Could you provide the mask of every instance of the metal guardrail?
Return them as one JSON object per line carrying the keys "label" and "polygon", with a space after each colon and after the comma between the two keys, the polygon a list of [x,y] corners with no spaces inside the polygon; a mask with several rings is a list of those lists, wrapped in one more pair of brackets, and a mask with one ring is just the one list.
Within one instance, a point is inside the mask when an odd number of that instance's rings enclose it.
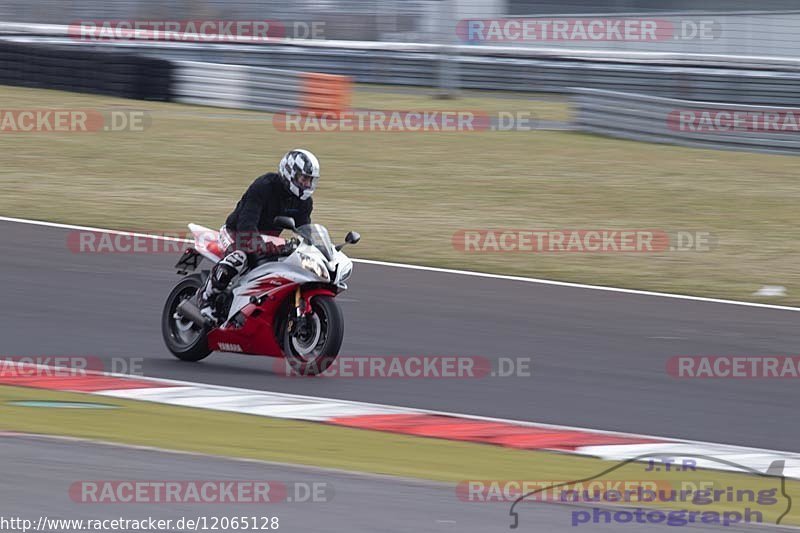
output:
{"label": "metal guardrail", "polygon": [[577,130],[592,133],[633,140],[709,148],[721,148],[772,153],[800,154],[800,109],[793,110],[769,106],[738,105],[684,100],[621,92],[579,88],[574,90],[575,117],[574,124]]}
{"label": "metal guardrail", "polygon": [[[275,69],[292,69],[351,76],[356,82],[401,85],[432,86],[530,92],[570,93],[570,86],[647,94],[671,98],[744,104],[800,106],[800,60],[796,59],[582,50],[556,50],[497,47],[449,46],[415,43],[388,43],[361,41],[332,41],[296,40],[254,44],[227,44],[116,40],[89,42],[63,37],[27,35],[5,38],[25,42],[46,42],[85,48],[125,50],[164,59],[213,63]],[[59,33],[68,31],[62,26],[0,24],[0,31]]]}
{"label": "metal guardrail", "polygon": [[765,105],[800,105],[800,70],[760,70],[749,68],[727,68],[700,66],[629,63],[616,61],[579,60],[569,57],[538,58],[523,56],[502,56],[443,54],[431,50],[364,49],[349,47],[307,47],[295,45],[273,45],[267,48],[242,45],[194,45],[170,43],[109,43],[92,46],[128,49],[154,57],[284,69],[288,67],[317,72],[351,76],[356,82],[397,85],[438,86],[443,73],[442,62],[448,62],[451,67],[447,73],[456,80],[447,85],[467,89],[499,90],[529,92],[569,93],[572,86],[633,92],[683,99]]}
{"label": "metal guardrail", "polygon": [[438,44],[414,42],[395,42],[301,39],[271,39],[267,42],[261,42],[216,44],[207,42],[188,42],[143,40],[137,41],[110,40],[102,41],[81,40],[70,35],[70,26],[53,24],[0,22],[0,36],[22,40],[43,41],[53,44],[108,45],[154,47],[164,50],[201,49],[208,51],[222,48],[253,52],[273,51],[277,47],[292,47],[314,50],[321,54],[340,49],[376,53],[384,52],[445,54],[453,56],[482,57],[503,57],[523,59],[561,59],[646,64],[744,68],[800,71],[800,53],[794,56],[754,54],[680,52],[668,51],[617,50],[598,47],[585,47],[577,46],[566,48],[551,44],[532,47],[489,45]]}

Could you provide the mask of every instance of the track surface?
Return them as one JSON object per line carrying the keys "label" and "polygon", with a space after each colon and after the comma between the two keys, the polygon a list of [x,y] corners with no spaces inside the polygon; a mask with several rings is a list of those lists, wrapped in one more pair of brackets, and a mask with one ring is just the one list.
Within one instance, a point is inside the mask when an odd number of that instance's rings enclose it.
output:
{"label": "track surface", "polygon": [[[330,531],[365,532],[508,532],[510,523],[508,503],[462,503],[452,487],[392,478],[355,475],[319,470],[114,447],[83,442],[70,442],[24,437],[0,437],[1,470],[5,479],[15,479],[14,483],[0,483],[0,516],[25,518],[37,523],[40,516],[56,519],[172,519],[206,517],[210,525],[212,517],[279,516],[280,532]],[[325,483],[327,493],[334,496],[327,502],[248,504],[209,504],[193,503],[171,504],[86,504],[74,502],[69,495],[69,486],[76,482],[105,480],[128,481],[274,481],[286,483]],[[571,513],[578,508],[563,505],[526,503],[519,509],[520,531],[575,532],[613,532],[621,527],[617,524],[584,525],[577,529],[571,526]],[[734,531],[757,531],[736,527],[693,527],[691,532]],[[667,532],[676,529],[668,526],[637,525],[635,531]]]}
{"label": "track surface", "polygon": [[0,327],[0,355],[94,355],[102,357],[142,357],[145,375],[209,383],[603,429],[651,434],[800,452],[800,435],[796,408],[800,394],[795,380],[675,380],[664,372],[668,357],[689,354],[763,355],[800,353],[800,314],[793,312],[599,291],[358,264],[349,291],[340,297],[347,323],[343,355],[465,355],[533,358],[532,378],[439,379],[296,379],[271,373],[273,360],[217,353],[198,364],[177,362],[163,347],[160,331],[161,305],[178,278],[173,269],[175,254],[75,254],[66,247],[68,230],[3,222],[0,246],[0,271],[4,314]]}

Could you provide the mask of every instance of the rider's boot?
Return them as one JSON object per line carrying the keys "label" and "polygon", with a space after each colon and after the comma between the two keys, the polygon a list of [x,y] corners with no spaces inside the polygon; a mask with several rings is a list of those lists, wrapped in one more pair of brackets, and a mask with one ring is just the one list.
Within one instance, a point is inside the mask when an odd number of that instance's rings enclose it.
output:
{"label": "rider's boot", "polygon": [[220,322],[221,317],[217,316],[217,312],[215,305],[216,296],[225,291],[236,276],[242,274],[245,270],[247,266],[247,257],[244,252],[236,250],[229,254],[213,267],[204,287],[197,294],[197,306],[202,314],[213,321],[216,324]]}

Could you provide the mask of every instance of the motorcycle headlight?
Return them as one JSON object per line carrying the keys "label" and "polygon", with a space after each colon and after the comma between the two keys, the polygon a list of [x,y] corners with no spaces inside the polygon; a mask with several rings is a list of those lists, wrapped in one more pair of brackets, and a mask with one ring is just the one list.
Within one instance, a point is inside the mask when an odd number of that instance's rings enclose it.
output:
{"label": "motorcycle headlight", "polygon": [[342,283],[346,282],[352,275],[352,263],[350,263],[344,266],[343,266],[340,272],[338,282]]}
{"label": "motorcycle headlight", "polygon": [[330,281],[330,276],[328,271],[326,267],[318,260],[310,256],[301,253],[301,267],[313,273],[317,276],[326,280],[326,281]]}

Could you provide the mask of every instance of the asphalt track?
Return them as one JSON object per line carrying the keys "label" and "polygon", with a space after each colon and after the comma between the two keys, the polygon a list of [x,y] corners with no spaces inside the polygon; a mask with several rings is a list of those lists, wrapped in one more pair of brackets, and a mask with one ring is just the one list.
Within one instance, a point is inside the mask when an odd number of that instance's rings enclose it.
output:
{"label": "asphalt track", "polygon": [[159,322],[163,300],[178,279],[173,270],[175,254],[75,254],[66,246],[69,230],[2,222],[0,248],[3,313],[0,334],[2,355],[94,355],[104,358],[141,356],[145,375],[217,384],[602,429],[650,434],[800,452],[800,427],[796,424],[799,393],[796,380],[676,380],[665,373],[666,360],[674,355],[711,354],[739,355],[796,354],[800,351],[800,315],[796,312],[564,287],[361,264],[356,265],[350,290],[340,297],[347,323],[343,355],[453,355],[533,358],[532,376],[476,379],[297,379],[273,373],[270,359],[216,353],[201,363],[183,363],[173,358],[162,345]]}
{"label": "asphalt track", "polygon": [[[42,515],[48,519],[141,520],[148,518],[177,521],[182,518],[198,519],[205,516],[208,525],[215,518],[278,516],[278,532],[345,531],[350,533],[397,532],[433,533],[510,531],[509,504],[465,502],[458,499],[454,487],[404,479],[342,473],[305,467],[248,462],[102,445],[87,442],[0,436],[3,478],[15,482],[0,484],[0,517],[29,519],[36,525]],[[324,486],[325,501],[301,501],[258,503],[80,503],[80,492],[69,492],[73,483],[113,481],[182,481],[206,482],[261,481]],[[580,508],[565,505],[526,503],[519,510],[519,531],[566,532],[613,532],[626,526],[633,531],[674,532],[674,527],[651,525],[588,524],[572,527],[572,513]],[[692,525],[691,532],[734,531],[765,531],[731,526],[714,528]],[[304,496],[307,492],[291,490],[287,493]],[[166,531],[181,531],[174,526]],[[57,531],[74,531],[67,527]],[[778,527],[766,531],[782,531]]]}

